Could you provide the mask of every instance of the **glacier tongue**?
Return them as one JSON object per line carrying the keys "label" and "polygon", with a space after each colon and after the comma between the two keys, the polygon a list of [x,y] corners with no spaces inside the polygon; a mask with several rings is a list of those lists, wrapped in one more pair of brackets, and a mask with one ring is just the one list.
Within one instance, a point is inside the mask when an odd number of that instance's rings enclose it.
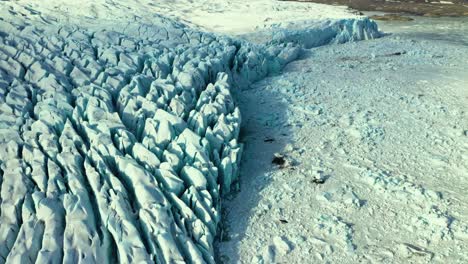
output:
{"label": "glacier tongue", "polygon": [[175,262],[214,263],[213,244],[220,220],[220,198],[237,187],[242,147],[238,140],[242,116],[231,94],[232,85],[243,86],[276,72],[300,55],[300,45],[307,47],[328,43],[370,38],[378,35],[375,24],[367,20],[346,20],[324,24],[318,29],[277,30],[272,42],[265,46],[194,31],[168,19],[156,16],[154,25],[128,25],[122,30],[87,29],[78,26],[62,27],[44,22],[23,20],[12,13],[0,21],[0,178],[1,182],[0,249],[0,263],[94,263]]}

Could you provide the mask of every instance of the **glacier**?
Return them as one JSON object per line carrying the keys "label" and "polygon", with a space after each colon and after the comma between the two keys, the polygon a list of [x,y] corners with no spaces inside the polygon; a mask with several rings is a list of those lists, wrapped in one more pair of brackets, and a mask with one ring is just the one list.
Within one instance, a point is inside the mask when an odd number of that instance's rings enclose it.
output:
{"label": "glacier", "polygon": [[0,203],[0,263],[215,263],[213,243],[217,236],[221,218],[222,197],[238,188],[239,169],[243,146],[239,141],[241,114],[232,92],[281,70],[283,66],[301,56],[302,49],[329,43],[339,43],[377,37],[381,35],[375,23],[367,18],[338,20],[312,25],[306,22],[272,29],[272,41],[265,44],[254,44],[247,41],[194,30],[162,16],[154,16],[152,24],[113,25],[112,30],[74,25],[65,26],[47,21],[25,19],[12,12],[0,20]]}

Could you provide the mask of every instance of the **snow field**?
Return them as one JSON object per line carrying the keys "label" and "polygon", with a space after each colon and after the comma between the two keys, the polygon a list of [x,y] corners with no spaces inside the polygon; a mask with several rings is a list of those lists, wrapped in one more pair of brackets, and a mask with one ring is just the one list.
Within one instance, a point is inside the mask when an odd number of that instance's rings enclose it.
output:
{"label": "snow field", "polygon": [[45,0],[40,2],[28,0],[17,0],[4,5],[13,7],[17,10],[25,8],[21,12],[31,18],[41,21],[48,21],[52,20],[63,25],[68,24],[74,25],[79,24],[88,27],[101,27],[117,29],[123,24],[151,24],[158,15],[163,15],[198,29],[206,31],[234,35],[249,33],[279,25],[294,21],[340,19],[354,19],[362,17],[351,12],[344,6],[334,6],[312,3],[306,3],[286,2],[274,0],[252,0],[248,2],[241,0],[200,0],[196,1],[178,0],[162,0],[158,1],[146,0],[130,0],[120,1],[98,0],[69,1],[65,0]]}
{"label": "snow field", "polygon": [[[395,24],[399,27],[410,27],[387,37],[363,42],[324,46],[308,50],[305,56],[287,65],[280,75],[267,77],[239,95],[239,104],[242,110],[252,114],[243,118],[242,138],[245,145],[241,170],[241,191],[234,199],[225,202],[227,213],[225,219],[224,240],[219,243],[220,259],[227,263],[463,263],[468,261],[468,207],[466,203],[468,147],[467,135],[468,119],[465,110],[468,78],[467,67],[466,23],[456,19],[451,22],[418,18],[418,24]],[[286,165],[278,166],[271,163],[274,156],[283,156]],[[448,24],[452,29],[434,34],[433,28],[446,28]],[[387,24],[387,33],[394,28]]]}

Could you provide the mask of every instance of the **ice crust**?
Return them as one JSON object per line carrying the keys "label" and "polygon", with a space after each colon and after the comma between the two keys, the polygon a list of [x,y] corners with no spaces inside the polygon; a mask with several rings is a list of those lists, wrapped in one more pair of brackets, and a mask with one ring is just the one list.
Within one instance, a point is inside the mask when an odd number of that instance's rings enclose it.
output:
{"label": "ice crust", "polygon": [[232,87],[241,88],[270,74],[278,73],[285,64],[299,57],[301,48],[333,42],[356,40],[377,36],[376,25],[368,20],[343,20],[322,25],[320,29],[277,30],[273,42],[264,46],[191,30],[173,21],[157,16],[151,25],[128,25],[121,30],[92,29],[76,26],[62,27],[46,22],[30,23],[12,16],[0,20],[0,202],[0,263],[214,263],[213,243],[219,226],[222,196],[237,188],[242,147],[238,140],[241,122],[241,114],[231,94]]}

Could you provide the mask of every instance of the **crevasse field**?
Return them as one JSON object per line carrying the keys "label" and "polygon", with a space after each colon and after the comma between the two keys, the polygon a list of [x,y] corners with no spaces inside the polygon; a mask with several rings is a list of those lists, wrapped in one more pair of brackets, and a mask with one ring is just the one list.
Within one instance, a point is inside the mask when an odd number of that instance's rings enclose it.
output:
{"label": "crevasse field", "polygon": [[452,39],[428,34],[424,25],[410,30],[389,24],[392,35],[385,35],[371,19],[354,15],[344,7],[267,0],[237,1],[63,1],[0,1],[0,263],[255,263],[462,262],[468,261],[467,156],[468,121],[466,116],[468,59],[467,20],[452,21]]}

